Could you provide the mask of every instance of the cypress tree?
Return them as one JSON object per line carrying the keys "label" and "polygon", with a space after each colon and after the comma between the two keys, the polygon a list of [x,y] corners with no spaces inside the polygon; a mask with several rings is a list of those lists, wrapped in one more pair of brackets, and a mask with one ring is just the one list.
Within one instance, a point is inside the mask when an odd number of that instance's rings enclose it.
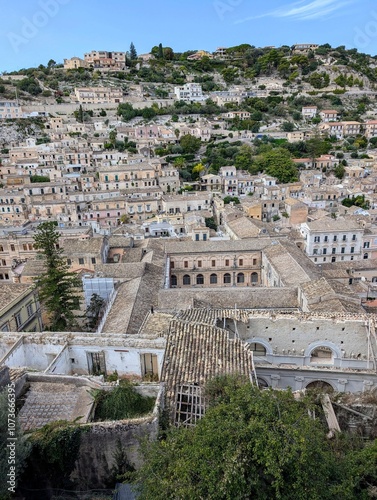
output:
{"label": "cypress tree", "polygon": [[37,229],[34,238],[34,244],[39,253],[40,258],[44,260],[45,266],[45,271],[34,280],[38,290],[39,298],[49,317],[50,327],[51,331],[63,331],[68,330],[76,324],[74,311],[79,309],[80,305],[80,297],[77,292],[77,288],[81,288],[81,281],[78,275],[69,271],[69,266],[63,256],[63,249],[59,248],[59,235],[56,222],[48,221],[40,224]]}

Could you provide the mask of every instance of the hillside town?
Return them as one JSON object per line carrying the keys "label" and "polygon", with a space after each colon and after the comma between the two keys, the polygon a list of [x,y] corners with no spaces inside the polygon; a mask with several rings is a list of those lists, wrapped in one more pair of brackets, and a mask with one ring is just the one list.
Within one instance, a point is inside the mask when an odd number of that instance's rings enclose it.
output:
{"label": "hillside town", "polygon": [[[1,75],[0,87],[0,381],[15,384],[17,394],[25,398],[19,417],[25,431],[59,420],[92,422],[95,405],[85,389],[109,389],[117,379],[138,380],[140,392],[155,399],[154,411],[134,425],[124,423],[129,443],[139,436],[157,432],[156,416],[163,407],[172,425],[193,427],[207,410],[200,389],[213,376],[243,374],[257,387],[301,391],[313,389],[352,395],[372,394],[377,388],[377,114],[376,59],[327,45],[297,44],[291,47],[221,47],[212,53],[202,50],[176,55],[170,47],[155,46],[148,54],[137,55],[134,45],[126,53],[97,50],[31,69]],[[53,221],[58,236],[57,245],[69,273],[79,278],[80,307],[74,311],[76,322],[56,331],[35,283],[47,267],[36,239],[43,224]],[[95,456],[96,474],[91,477],[91,488],[104,486],[110,453]],[[76,483],[85,489],[86,461],[81,457],[75,468]],[[138,464],[139,452],[136,446],[130,452],[130,460]],[[94,298],[99,300],[97,310],[88,314]],[[88,451],[92,441],[88,433],[84,445]],[[337,421],[329,430],[339,430]],[[115,434],[109,438],[114,449]]]}

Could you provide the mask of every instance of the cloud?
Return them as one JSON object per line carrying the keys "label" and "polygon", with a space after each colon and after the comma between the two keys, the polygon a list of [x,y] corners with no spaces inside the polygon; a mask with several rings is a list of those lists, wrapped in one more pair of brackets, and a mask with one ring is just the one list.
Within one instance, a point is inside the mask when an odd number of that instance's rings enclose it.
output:
{"label": "cloud", "polygon": [[323,18],[349,4],[355,2],[355,0],[313,0],[309,2],[306,0],[301,0],[301,1],[293,3],[283,8],[281,8],[257,16],[253,16],[242,19],[236,21],[235,24],[243,23],[252,20],[268,17],[282,18],[300,21],[310,20]]}

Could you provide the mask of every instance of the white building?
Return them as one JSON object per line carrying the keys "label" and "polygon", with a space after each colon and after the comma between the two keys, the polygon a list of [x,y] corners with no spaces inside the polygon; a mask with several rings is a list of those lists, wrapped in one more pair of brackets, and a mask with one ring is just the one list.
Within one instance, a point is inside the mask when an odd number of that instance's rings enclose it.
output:
{"label": "white building", "polygon": [[201,101],[205,100],[202,89],[201,85],[196,83],[187,83],[182,86],[174,87],[174,92],[178,100],[191,101]]}
{"label": "white building", "polygon": [[305,252],[312,261],[318,264],[325,262],[352,261],[361,259],[364,229],[355,222],[344,218],[332,219],[327,217],[311,222],[301,223],[300,232],[305,239]]}

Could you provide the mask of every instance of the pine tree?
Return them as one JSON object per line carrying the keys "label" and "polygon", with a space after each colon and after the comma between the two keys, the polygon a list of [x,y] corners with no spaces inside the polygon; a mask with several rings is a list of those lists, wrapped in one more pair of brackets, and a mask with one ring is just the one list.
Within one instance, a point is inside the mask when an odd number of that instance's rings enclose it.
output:
{"label": "pine tree", "polygon": [[136,60],[137,58],[137,52],[134,44],[131,42],[129,51],[130,59],[132,60]]}
{"label": "pine tree", "polygon": [[164,56],[162,43],[160,43],[158,47],[158,58],[160,59],[164,59]]}
{"label": "pine tree", "polygon": [[63,255],[63,249],[59,248],[59,234],[56,229],[56,222],[43,222],[38,226],[34,239],[35,248],[40,251],[40,257],[45,261],[45,272],[35,279],[35,283],[38,290],[40,300],[49,317],[51,331],[61,331],[68,330],[76,324],[74,311],[79,309],[80,305],[80,297],[77,292],[77,288],[81,287],[81,281],[78,275],[69,271],[69,267]]}

